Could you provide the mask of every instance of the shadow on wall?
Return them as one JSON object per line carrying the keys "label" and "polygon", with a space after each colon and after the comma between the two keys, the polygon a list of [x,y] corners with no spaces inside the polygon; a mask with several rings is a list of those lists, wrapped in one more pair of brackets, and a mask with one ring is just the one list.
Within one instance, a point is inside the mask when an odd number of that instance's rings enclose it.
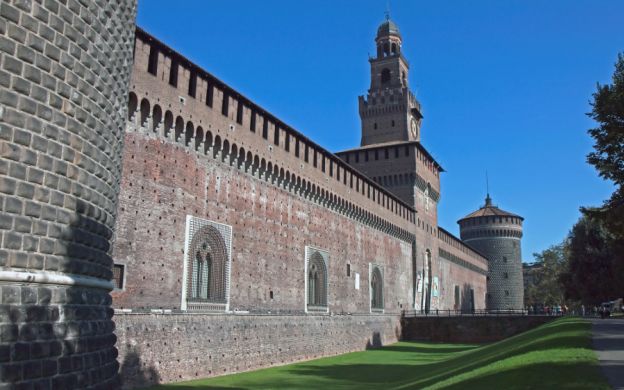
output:
{"label": "shadow on wall", "polygon": [[470,313],[474,312],[475,308],[474,301],[474,291],[469,284],[464,284],[462,289],[461,304],[461,309],[462,313]]}
{"label": "shadow on wall", "polygon": [[[13,351],[1,365],[0,383],[28,387],[49,386],[60,389],[84,388],[94,383],[105,388],[119,388],[118,367],[112,321],[111,299],[108,289],[76,285],[32,283],[15,283],[2,285],[2,303],[0,307],[0,327],[2,331],[0,338],[0,351]],[[68,224],[61,228],[55,241],[55,255],[42,256],[33,249],[12,253],[11,269],[18,271],[43,269],[69,276],[91,274],[102,280],[111,279],[110,259],[108,255],[109,239],[105,234],[109,229],[99,221],[83,216],[87,203],[77,201],[77,212],[70,216]],[[28,267],[17,259],[28,259]],[[77,283],[85,283],[75,277]]]}
{"label": "shadow on wall", "polygon": [[153,385],[159,384],[161,380],[159,373],[153,365],[148,365],[142,361],[139,353],[136,347],[129,346],[127,349],[122,361],[119,372],[123,382],[121,387],[124,389],[128,389],[141,388]]}
{"label": "shadow on wall", "polygon": [[372,338],[368,340],[366,346],[366,350],[380,348],[383,346],[381,338],[380,332],[375,331],[372,335]]}

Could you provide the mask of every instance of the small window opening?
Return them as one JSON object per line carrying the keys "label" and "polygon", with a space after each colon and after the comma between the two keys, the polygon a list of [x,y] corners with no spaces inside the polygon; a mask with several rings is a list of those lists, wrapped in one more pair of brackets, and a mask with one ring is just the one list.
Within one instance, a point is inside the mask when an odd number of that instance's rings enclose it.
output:
{"label": "small window opening", "polygon": [[188,94],[190,96],[194,98],[196,97],[196,96],[197,74],[192,72],[189,79]]}
{"label": "small window opening", "polygon": [[276,123],[274,126],[274,143],[275,145],[279,145],[280,139],[280,132],[279,125]]}
{"label": "small window opening", "polygon": [[346,272],[348,277],[349,277],[351,273],[350,264],[347,264],[347,270]]}
{"label": "small window opening", "polygon": [[113,282],[116,289],[123,289],[124,287],[124,280],[125,266],[122,264],[114,264],[113,267]]}
{"label": "small window opening", "polygon": [[244,106],[240,99],[238,100],[237,109],[237,115],[236,120],[238,124],[242,124],[243,122],[243,110]]}
{"label": "small window opening", "polygon": [[268,139],[268,120],[265,116],[263,123],[262,136],[264,139]]}
{"label": "small window opening", "polygon": [[273,291],[271,290],[270,290],[269,294],[270,296],[271,301],[274,297]]}
{"label": "small window opening", "polygon": [[173,86],[173,87],[177,87],[178,77],[178,68],[179,68],[177,59],[172,59],[169,77],[169,84]]}
{"label": "small window opening", "polygon": [[214,87],[210,81],[209,80],[207,83],[206,100],[206,105],[212,108],[213,104]]}
{"label": "small window opening", "polygon": [[148,72],[153,75],[157,75],[158,61],[158,50],[155,46],[151,46],[150,49],[148,64]]}
{"label": "small window opening", "polygon": [[250,130],[251,132],[255,132],[256,126],[256,113],[254,112],[251,113],[250,124]]}
{"label": "small window opening", "polygon": [[228,94],[224,92],[223,94],[222,109],[222,115],[223,115],[227,117],[229,112],[229,98]]}

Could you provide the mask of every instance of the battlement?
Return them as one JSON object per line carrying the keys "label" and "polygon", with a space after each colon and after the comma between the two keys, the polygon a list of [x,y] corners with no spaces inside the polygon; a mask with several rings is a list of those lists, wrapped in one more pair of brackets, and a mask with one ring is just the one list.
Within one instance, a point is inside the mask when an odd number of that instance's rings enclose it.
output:
{"label": "battlement", "polygon": [[132,92],[130,98],[130,118],[136,128],[145,128],[154,135],[181,143],[199,153],[212,153],[237,164],[243,164],[251,170],[259,169],[285,181],[307,189],[313,194],[367,215],[368,219],[390,224],[406,235],[413,230],[416,219],[416,210],[335,155],[297,131],[214,76],[141,29],[137,27]]}
{"label": "battlement", "polygon": [[442,242],[452,247],[453,247],[466,254],[472,259],[474,259],[486,266],[484,270],[487,270],[488,259],[484,255],[480,253],[476,250],[472,248],[460,239],[444,229],[438,226],[438,239]]}

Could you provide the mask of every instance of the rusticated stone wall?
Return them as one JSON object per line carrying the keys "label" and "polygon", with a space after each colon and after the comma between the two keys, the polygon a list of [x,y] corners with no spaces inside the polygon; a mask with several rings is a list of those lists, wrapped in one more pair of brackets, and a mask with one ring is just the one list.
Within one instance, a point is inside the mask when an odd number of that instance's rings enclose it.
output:
{"label": "rusticated stone wall", "polygon": [[400,334],[399,318],[395,315],[286,315],[216,315],[194,314],[116,314],[114,318],[117,326],[118,346],[120,351],[121,375],[125,378],[124,388],[140,387],[159,382],[163,383],[188,380],[256,369],[360,350],[398,341]]}
{"label": "rusticated stone wall", "polygon": [[2,0],[0,6],[0,388],[57,389],[88,388],[114,388],[119,386],[110,291],[111,268],[110,241],[115,221],[120,175],[121,155],[134,37],[135,0],[115,1],[22,1]]}

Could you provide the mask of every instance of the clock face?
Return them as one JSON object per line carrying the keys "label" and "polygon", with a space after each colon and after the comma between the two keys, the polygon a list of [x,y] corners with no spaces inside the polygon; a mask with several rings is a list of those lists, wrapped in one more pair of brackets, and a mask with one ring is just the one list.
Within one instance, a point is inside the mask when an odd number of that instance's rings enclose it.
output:
{"label": "clock face", "polygon": [[417,127],[416,122],[412,117],[410,124],[410,129],[412,137],[415,139],[417,138]]}

